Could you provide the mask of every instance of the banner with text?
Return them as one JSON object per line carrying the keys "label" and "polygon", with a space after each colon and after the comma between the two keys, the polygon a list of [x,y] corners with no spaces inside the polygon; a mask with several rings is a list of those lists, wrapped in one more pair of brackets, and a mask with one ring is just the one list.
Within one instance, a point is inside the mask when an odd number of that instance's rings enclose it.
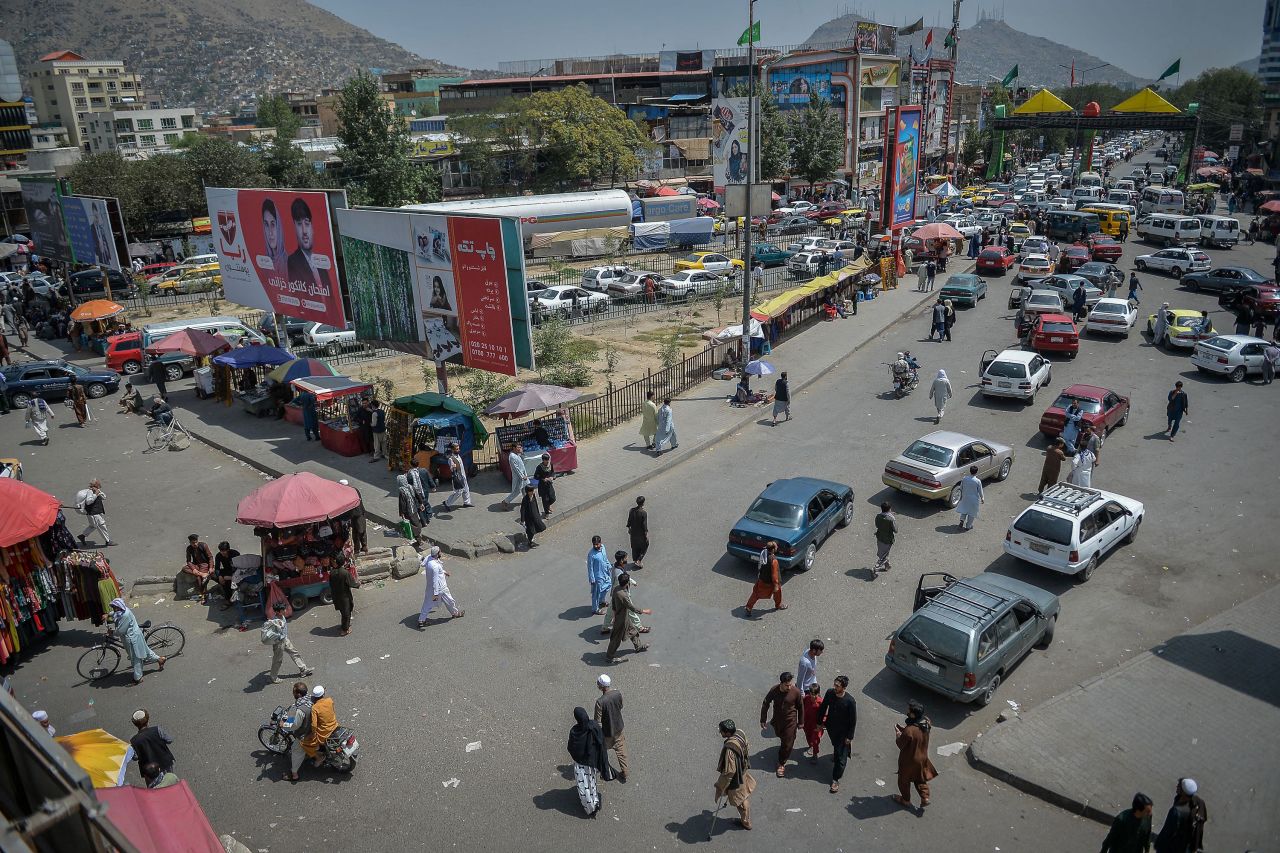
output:
{"label": "banner with text", "polygon": [[58,182],[52,178],[20,178],[22,203],[27,215],[28,234],[35,246],[35,253],[42,258],[49,258],[69,263],[74,261],[65,229],[63,211],[63,198]]}
{"label": "banner with text", "polygon": [[206,188],[206,196],[220,262],[223,288],[227,300],[307,321],[317,321],[340,329],[345,328],[346,319],[342,304],[334,237],[327,193],[278,190]]}

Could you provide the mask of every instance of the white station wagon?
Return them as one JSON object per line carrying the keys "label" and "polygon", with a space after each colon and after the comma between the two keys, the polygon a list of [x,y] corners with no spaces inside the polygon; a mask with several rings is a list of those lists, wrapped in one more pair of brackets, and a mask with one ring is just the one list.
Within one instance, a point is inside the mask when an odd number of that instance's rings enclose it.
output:
{"label": "white station wagon", "polygon": [[1005,552],[1024,561],[1058,572],[1074,575],[1080,583],[1089,579],[1104,556],[1122,543],[1132,543],[1136,537],[1146,509],[1141,502],[1118,494],[1059,482],[1047,488],[1036,502],[1021,513],[1008,528],[1003,548]]}

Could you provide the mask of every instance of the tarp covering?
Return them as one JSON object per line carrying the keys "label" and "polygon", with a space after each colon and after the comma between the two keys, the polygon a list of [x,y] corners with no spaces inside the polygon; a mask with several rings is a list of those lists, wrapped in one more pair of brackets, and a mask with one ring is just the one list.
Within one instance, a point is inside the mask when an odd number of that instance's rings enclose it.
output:
{"label": "tarp covering", "polygon": [[1125,113],[1180,113],[1178,109],[1168,101],[1148,87],[1142,90],[1113,108],[1112,112]]}
{"label": "tarp covering", "polygon": [[678,148],[686,159],[693,160],[711,160],[711,138],[679,138],[669,140],[670,144]]}
{"label": "tarp covering", "polygon": [[[740,323],[735,325],[727,326],[720,329],[713,329],[703,333],[703,337],[715,341],[729,341],[741,339],[742,333],[742,327]],[[750,337],[755,338],[764,338],[762,323],[753,316],[750,321]]]}
{"label": "tarp covering", "polygon": [[255,526],[284,528],[333,518],[358,506],[360,502],[360,495],[354,488],[307,472],[284,475],[264,485],[241,500],[237,507],[236,523]]}
{"label": "tarp covering", "polygon": [[0,481],[0,506],[6,509],[0,513],[0,547],[8,547],[30,539],[45,533],[56,521],[60,506],[58,499],[32,486],[10,477],[2,477]]}
{"label": "tarp covering", "polygon": [[187,783],[180,781],[166,788],[148,789],[129,786],[95,790],[96,797],[107,806],[107,817],[141,853],[225,853],[223,847]]}
{"label": "tarp covering", "polygon": [[671,230],[669,222],[657,222],[655,223],[635,223],[631,226],[633,233],[633,247],[637,250],[646,250],[661,249],[668,244]]}
{"label": "tarp covering", "polygon": [[422,418],[438,408],[470,417],[477,444],[484,444],[489,434],[483,423],[472,408],[450,396],[443,395],[433,392],[423,392],[415,395],[396,398],[392,405],[416,418]]}
{"label": "tarp covering", "polygon": [[554,244],[597,238],[622,242],[628,235],[628,226],[615,226],[604,228],[574,229],[570,230],[532,235],[530,239],[531,248],[536,249],[545,248]]}
{"label": "tarp covering", "polygon": [[69,735],[56,737],[55,741],[61,745],[87,774],[95,788],[112,788],[123,785],[128,765],[133,757],[133,750],[130,744],[100,728],[96,728]]}
{"label": "tarp covering", "polygon": [[809,282],[781,293],[768,300],[753,307],[751,313],[752,317],[761,321],[768,321],[783,314],[796,304],[808,297],[818,293],[864,271],[871,266],[870,261],[864,256],[851,264],[825,276],[818,277]]}
{"label": "tarp covering", "polygon": [[670,243],[674,245],[700,245],[709,243],[714,232],[715,218],[706,216],[683,219],[673,220],[668,223],[670,227]]}
{"label": "tarp covering", "polygon": [[945,181],[933,190],[933,194],[941,198],[949,198],[961,195],[960,191],[949,181]]}
{"label": "tarp covering", "polygon": [[1047,89],[1042,89],[1024,103],[1012,111],[1013,115],[1018,115],[1070,112],[1072,107]]}
{"label": "tarp covering", "polygon": [[315,376],[295,379],[291,383],[299,390],[307,390],[314,394],[318,401],[326,401],[336,397],[359,393],[373,389],[370,383],[352,379],[344,376]]}
{"label": "tarp covering", "polygon": [[274,366],[286,363],[294,360],[295,356],[281,349],[271,346],[261,345],[239,348],[213,358],[213,363],[238,369],[265,365]]}

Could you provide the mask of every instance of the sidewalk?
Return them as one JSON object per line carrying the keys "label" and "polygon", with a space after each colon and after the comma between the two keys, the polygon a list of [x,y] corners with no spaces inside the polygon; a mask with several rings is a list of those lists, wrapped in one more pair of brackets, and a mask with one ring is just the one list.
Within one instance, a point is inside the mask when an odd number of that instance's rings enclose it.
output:
{"label": "sidewalk", "polygon": [[1171,802],[1173,789],[1179,777],[1194,777],[1207,804],[1206,847],[1213,850],[1280,849],[1280,805],[1275,788],[1275,769],[1280,760],[1280,641],[1280,587],[1274,587],[1160,646],[1008,722],[1000,724],[972,743],[968,754],[974,766],[1022,790],[1077,813],[1108,823],[1141,790],[1155,800],[1154,831],[1158,831]]}

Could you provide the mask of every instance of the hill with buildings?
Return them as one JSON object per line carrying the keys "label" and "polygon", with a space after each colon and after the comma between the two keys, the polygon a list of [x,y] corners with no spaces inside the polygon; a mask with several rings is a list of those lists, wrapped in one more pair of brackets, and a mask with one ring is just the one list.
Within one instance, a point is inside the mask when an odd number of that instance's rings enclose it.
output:
{"label": "hill with buildings", "polygon": [[[1018,84],[1024,86],[1044,86],[1065,88],[1069,80],[1071,62],[1075,62],[1078,83],[1082,71],[1104,64],[1103,60],[1065,45],[1019,31],[996,19],[984,17],[972,27],[960,31],[960,46],[956,80],[963,83],[986,82],[991,77],[1001,80],[1016,63],[1019,67]],[[857,15],[845,15],[827,22],[818,27],[808,39],[808,44],[826,44],[848,39],[851,30],[861,18]],[[1086,82],[1109,82],[1124,87],[1133,87],[1148,82],[1112,65],[1088,73]],[[896,53],[905,59],[911,48],[918,59],[925,54],[923,44],[928,28],[911,36],[899,36]],[[944,58],[948,55],[943,46],[948,30],[944,28],[933,28],[932,50],[934,58]]]}
{"label": "hill with buildings", "polygon": [[359,69],[392,70],[436,64],[302,0],[28,0],[9,5],[5,23],[23,73],[36,64],[40,56],[55,50],[72,50],[90,59],[123,59],[132,71],[140,73],[147,96],[169,105],[234,111],[262,90],[314,92],[324,87],[338,86]]}

